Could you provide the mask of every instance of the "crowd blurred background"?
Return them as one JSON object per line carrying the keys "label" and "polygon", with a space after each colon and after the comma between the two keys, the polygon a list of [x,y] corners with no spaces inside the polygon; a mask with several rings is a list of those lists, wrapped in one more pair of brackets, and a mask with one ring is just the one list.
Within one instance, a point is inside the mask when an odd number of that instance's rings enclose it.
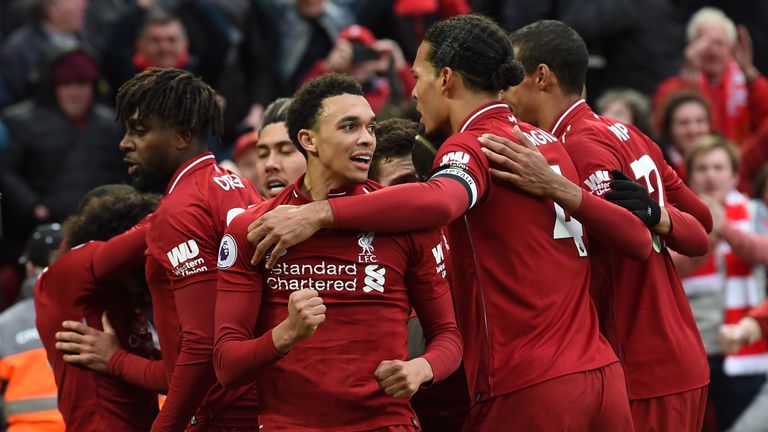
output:
{"label": "crowd blurred background", "polygon": [[[585,97],[599,113],[636,125],[658,142],[675,171],[710,205],[715,221],[710,255],[696,260],[675,257],[713,366],[711,400],[719,408],[707,423],[708,430],[727,430],[763,392],[768,409],[768,394],[764,387],[768,358],[744,373],[727,370],[716,333],[730,311],[725,300],[729,283],[742,282],[754,285],[754,305],[766,296],[762,266],[768,262],[768,189],[768,79],[768,3],[764,0],[717,1],[697,0],[86,0],[0,0],[0,187],[2,210],[2,245],[0,249],[0,311],[29,296],[35,275],[47,262],[44,251],[55,248],[59,223],[72,213],[84,193],[98,185],[128,180],[118,147],[123,131],[112,109],[117,88],[137,72],[151,66],[182,68],[196,73],[217,90],[225,106],[225,140],[210,145],[220,161],[227,161],[256,183],[259,174],[248,175],[257,160],[270,157],[257,147],[264,109],[278,98],[289,97],[302,82],[327,72],[349,73],[360,82],[378,118],[419,118],[410,96],[414,83],[409,67],[427,26],[445,17],[473,12],[490,15],[510,32],[540,19],[558,19],[572,26],[587,42],[591,57]],[[0,345],[0,381],[4,377]],[[268,187],[256,184],[264,195]]]}

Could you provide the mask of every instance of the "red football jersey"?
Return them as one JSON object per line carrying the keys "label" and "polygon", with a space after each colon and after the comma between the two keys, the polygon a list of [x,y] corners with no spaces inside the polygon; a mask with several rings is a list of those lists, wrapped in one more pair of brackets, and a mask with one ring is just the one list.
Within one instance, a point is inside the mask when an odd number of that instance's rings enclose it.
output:
{"label": "red football jersey", "polygon": [[248,182],[243,182],[237,175],[218,166],[212,153],[206,152],[190,160],[178,169],[170,181],[154,217],[146,238],[147,252],[146,274],[152,296],[154,313],[161,348],[169,379],[169,390],[167,398],[153,428],[158,431],[183,429],[193,416],[209,418],[215,417],[217,424],[240,426],[256,424],[256,402],[255,386],[229,391],[224,389],[216,381],[211,360],[214,330],[213,325],[216,297],[217,270],[216,266],[218,246],[227,224],[238,214],[262,199]]}
{"label": "red football jersey", "polygon": [[582,226],[551,200],[532,196],[506,184],[491,179],[488,161],[482,152],[478,137],[485,133],[492,133],[514,140],[512,129],[516,125],[533,141],[554,170],[572,181],[576,181],[576,171],[562,144],[548,133],[516,120],[504,103],[492,103],[480,107],[466,119],[460,130],[445,141],[439,149],[433,167],[433,178],[451,177],[463,184],[470,195],[470,208],[463,217],[449,223],[448,229],[454,268],[458,270],[453,276],[459,324],[465,344],[464,364],[472,397],[477,402],[567,374],[598,368],[615,362],[616,358],[606,341],[599,333],[597,317],[589,295],[590,265]]}
{"label": "red football jersey", "polygon": [[112,431],[148,430],[157,413],[157,398],[155,393],[125,382],[117,378],[63,362],[63,353],[55,348],[55,332],[63,331],[62,324],[64,320],[78,321],[100,330],[102,313],[107,312],[120,344],[126,351],[147,358],[153,354],[152,336],[144,314],[149,302],[145,295],[129,293],[124,287],[109,281],[134,271],[141,272],[142,261],[132,259],[142,257],[146,226],[141,224],[107,242],[95,241],[76,247],[65,253],[42,273],[35,287],[36,324],[49,361],[52,366],[58,389],[58,406],[70,431]]}
{"label": "red football jersey", "polygon": [[[598,197],[608,191],[613,169],[618,169],[647,188],[652,197],[669,211],[673,229],[665,239],[654,235],[654,250],[646,261],[628,259],[590,239],[592,262],[592,291],[598,311],[602,331],[612,345],[624,367],[630,399],[643,399],[690,390],[708,384],[709,376],[706,355],[686,296],[666,246],[678,245],[683,248],[702,243],[706,249],[706,233],[701,225],[707,225],[708,210],[687,188],[665,161],[658,146],[633,127],[596,115],[582,99],[564,112],[552,129],[553,134],[561,139],[574,162],[578,175],[578,184]],[[695,214],[702,223],[687,213]]]}
{"label": "red football jersey", "polygon": [[[254,208],[234,220],[223,239],[219,255],[219,302],[217,306],[217,338],[215,360],[217,371],[223,382],[256,380],[260,396],[259,419],[264,431],[287,430],[318,430],[349,431],[370,430],[392,425],[418,425],[416,417],[407,400],[388,397],[376,381],[374,372],[382,360],[407,360],[407,320],[413,306],[423,323],[428,344],[424,357],[432,367],[435,381],[441,380],[457,368],[461,358],[461,343],[454,316],[449,288],[443,276],[441,240],[437,229],[403,234],[323,230],[304,242],[287,250],[272,270],[264,270],[263,262],[254,267],[249,263],[255,249],[246,239],[248,223],[281,204],[301,205],[311,201],[299,189],[303,177],[271,201]],[[298,343],[283,357],[278,356],[271,338],[271,329],[288,317],[288,298],[292,292],[305,288],[317,290],[327,308],[326,319],[312,336]],[[333,196],[364,194],[381,187],[370,181],[346,191],[334,191]]]}

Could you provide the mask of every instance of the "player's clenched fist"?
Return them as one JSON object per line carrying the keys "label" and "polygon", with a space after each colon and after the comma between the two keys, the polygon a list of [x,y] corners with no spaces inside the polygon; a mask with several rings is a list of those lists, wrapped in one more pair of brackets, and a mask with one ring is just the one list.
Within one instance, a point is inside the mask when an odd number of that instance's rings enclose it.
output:
{"label": "player's clenched fist", "polygon": [[326,307],[323,303],[322,299],[316,290],[306,289],[293,292],[289,297],[288,302],[288,317],[273,330],[273,341],[278,352],[286,353],[298,342],[311,336],[319,325],[325,320]]}
{"label": "player's clenched fist", "polygon": [[431,366],[425,359],[419,357],[406,362],[398,360],[386,360],[381,362],[374,373],[375,377],[386,394],[398,398],[403,398],[412,396],[422,384],[430,381],[434,378]]}

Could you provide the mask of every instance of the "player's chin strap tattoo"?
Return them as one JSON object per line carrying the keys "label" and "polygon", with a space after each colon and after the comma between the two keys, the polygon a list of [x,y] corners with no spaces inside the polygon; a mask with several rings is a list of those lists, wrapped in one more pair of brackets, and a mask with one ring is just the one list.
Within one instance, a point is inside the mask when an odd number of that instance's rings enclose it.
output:
{"label": "player's chin strap tattoo", "polygon": [[640,219],[648,228],[652,228],[659,224],[661,217],[661,210],[659,205],[648,193],[644,187],[628,178],[621,170],[612,170],[613,179],[610,183],[610,191],[606,193],[605,198],[609,201],[628,210]]}

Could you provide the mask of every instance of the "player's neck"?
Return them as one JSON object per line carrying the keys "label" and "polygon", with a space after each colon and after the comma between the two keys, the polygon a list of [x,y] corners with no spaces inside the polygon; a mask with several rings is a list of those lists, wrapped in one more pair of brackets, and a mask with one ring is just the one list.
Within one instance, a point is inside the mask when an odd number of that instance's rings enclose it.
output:
{"label": "player's neck", "polygon": [[334,174],[330,171],[326,169],[312,169],[312,162],[308,161],[308,167],[302,183],[299,190],[314,201],[318,201],[327,199],[330,191],[345,190],[352,189],[356,184],[348,179]]}
{"label": "player's neck", "polygon": [[489,103],[496,102],[500,102],[496,96],[491,94],[483,93],[464,92],[463,96],[449,100],[449,117],[451,130],[450,133],[457,133],[461,128],[469,116],[480,107]]}
{"label": "player's neck", "polygon": [[566,110],[572,106],[577,101],[581,99],[581,96],[577,95],[551,95],[548,102],[542,105],[541,115],[539,119],[539,127],[551,132],[555,124]]}

